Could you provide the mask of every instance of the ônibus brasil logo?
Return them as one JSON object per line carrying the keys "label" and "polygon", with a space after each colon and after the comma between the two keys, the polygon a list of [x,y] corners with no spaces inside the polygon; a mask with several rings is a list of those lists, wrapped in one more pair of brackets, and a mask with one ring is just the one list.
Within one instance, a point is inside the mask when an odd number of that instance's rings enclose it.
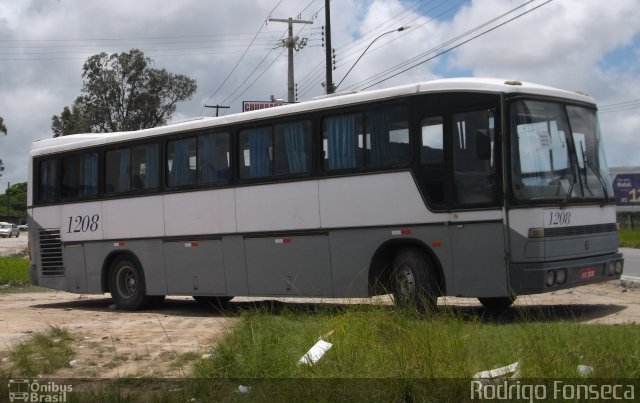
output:
{"label": "\u00f4nibus brasil logo", "polygon": [[40,383],[38,380],[20,379],[10,379],[8,384],[9,398],[10,402],[54,402],[58,403],[67,402],[68,393],[72,391],[73,386],[69,384],[58,384],[54,381],[49,381]]}

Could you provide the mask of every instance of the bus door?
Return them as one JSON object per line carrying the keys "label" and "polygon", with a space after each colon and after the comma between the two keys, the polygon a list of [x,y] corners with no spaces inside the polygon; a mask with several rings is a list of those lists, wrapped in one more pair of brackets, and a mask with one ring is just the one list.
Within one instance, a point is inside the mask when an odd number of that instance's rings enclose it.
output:
{"label": "bus door", "polygon": [[462,296],[485,297],[496,297],[508,295],[508,284],[505,245],[505,230],[503,213],[499,197],[500,193],[499,154],[495,134],[495,108],[484,108],[465,112],[451,114],[449,143],[451,160],[450,168],[452,175],[449,188],[451,204],[451,210],[449,214],[449,229],[456,294]]}

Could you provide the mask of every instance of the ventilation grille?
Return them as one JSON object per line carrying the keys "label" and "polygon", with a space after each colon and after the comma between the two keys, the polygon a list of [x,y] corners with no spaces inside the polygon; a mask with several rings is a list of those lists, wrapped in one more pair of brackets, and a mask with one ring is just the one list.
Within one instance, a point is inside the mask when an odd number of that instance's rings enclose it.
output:
{"label": "ventilation grille", "polygon": [[605,224],[599,224],[567,227],[545,228],[544,235],[545,233],[545,237],[552,237],[569,236],[582,235],[595,234],[609,232],[617,232],[617,227],[616,223],[607,223]]}
{"label": "ventilation grille", "polygon": [[59,230],[52,230],[39,230],[39,240],[41,264],[43,276],[64,275],[65,270],[63,263],[62,246],[60,232]]}

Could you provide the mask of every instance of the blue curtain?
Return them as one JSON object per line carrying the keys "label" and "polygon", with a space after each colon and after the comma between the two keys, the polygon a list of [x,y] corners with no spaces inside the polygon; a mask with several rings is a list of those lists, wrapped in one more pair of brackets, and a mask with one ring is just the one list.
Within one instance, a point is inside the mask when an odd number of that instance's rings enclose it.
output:
{"label": "blue curtain", "polygon": [[389,148],[390,114],[388,110],[380,110],[367,114],[367,127],[370,137],[370,159],[369,163],[372,165],[377,165],[389,162],[390,156]]}
{"label": "blue curtain", "polygon": [[189,154],[188,140],[180,140],[172,142],[174,152],[171,170],[169,177],[169,186],[178,186],[185,185],[190,183]]}
{"label": "blue curtain", "polygon": [[308,168],[307,162],[308,158],[305,145],[306,141],[306,122],[295,122],[293,123],[284,125],[283,128],[286,152],[290,173],[295,173],[306,172]]}
{"label": "blue curtain", "polygon": [[97,154],[93,153],[91,154],[85,154],[82,159],[84,166],[84,183],[80,185],[79,192],[80,195],[91,195],[97,193],[97,173],[98,169]]}
{"label": "blue curtain", "polygon": [[357,115],[347,115],[331,117],[326,119],[326,126],[328,154],[328,165],[329,169],[339,169],[352,168],[356,166],[356,149],[357,145],[356,140],[356,119]]}
{"label": "blue curtain", "polygon": [[55,161],[49,160],[47,161],[43,161],[40,166],[40,190],[39,199],[43,201],[50,201],[55,200],[56,196],[57,171]]}
{"label": "blue curtain", "polygon": [[146,173],[145,177],[144,184],[145,189],[152,189],[158,187],[159,178],[159,165],[158,150],[158,146],[154,144],[146,146]]}
{"label": "blue curtain", "polygon": [[126,149],[119,152],[119,168],[118,185],[115,191],[118,192],[124,192],[130,190],[130,149]]}
{"label": "blue curtain", "polygon": [[201,177],[200,182],[205,183],[215,182],[217,179],[217,172],[215,164],[216,135],[208,135],[206,136],[199,137],[200,142],[199,153],[200,151]]}
{"label": "blue curtain", "polygon": [[261,128],[253,128],[249,130],[250,171],[250,177],[260,177],[269,176],[271,169],[269,149],[271,145],[271,131],[269,127],[263,127]]}

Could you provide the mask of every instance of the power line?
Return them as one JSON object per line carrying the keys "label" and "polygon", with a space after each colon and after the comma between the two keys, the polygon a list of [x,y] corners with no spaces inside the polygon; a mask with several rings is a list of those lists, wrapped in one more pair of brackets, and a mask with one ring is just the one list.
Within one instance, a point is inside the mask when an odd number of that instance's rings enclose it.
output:
{"label": "power line", "polygon": [[[481,29],[516,10],[525,6],[536,0],[531,0],[515,8],[456,37],[436,47],[394,67],[386,70],[345,89],[354,88],[363,86],[361,90],[367,89],[379,84],[406,72],[453,50],[503,26],[552,2],[554,0],[548,0],[532,8],[482,32],[476,35],[421,61],[417,61],[418,60],[463,38],[468,35]],[[373,81],[378,77],[383,77],[387,77],[368,85],[366,84]],[[401,68],[413,62],[416,61],[416,63],[406,68]],[[397,73],[391,74],[391,72],[400,69]]]}
{"label": "power line", "polygon": [[[247,77],[225,100],[226,103],[233,103],[254,85],[260,77],[266,73],[275,63],[283,53],[284,49],[269,65],[265,67],[263,71],[259,74],[257,78],[250,83],[239,95],[229,101],[229,100],[235,93],[239,92],[244,84],[255,74],[265,61],[271,52],[264,57]],[[304,29],[310,29],[310,26],[306,24],[303,24],[300,29],[296,32],[296,36],[300,35]],[[312,16],[317,16],[319,12],[324,9],[324,4],[314,13],[312,13]],[[313,1],[304,8],[304,10],[308,9],[315,1]],[[280,37],[282,39],[288,30],[285,30]],[[301,12],[297,14],[301,14]]]}
{"label": "power line", "polygon": [[635,109],[640,108],[640,99],[636,99],[627,101],[604,105],[599,108],[599,113],[607,113],[623,111],[631,110]]}
{"label": "power line", "polygon": [[[400,25],[410,25],[415,21],[436,10],[444,5],[451,5],[451,6],[435,15],[431,16],[418,26],[424,26],[432,21],[449,13],[465,1],[460,0],[452,5],[451,1],[443,0],[434,4],[434,2],[424,4],[418,7],[423,0],[418,0],[399,13],[384,22],[378,26],[366,32],[360,37],[336,48],[336,53],[341,54],[340,61],[337,67],[348,65],[359,55],[364,47],[369,43],[369,39],[378,34],[388,27]],[[321,78],[320,75],[323,73],[324,63],[319,63],[306,74],[299,82],[299,89],[301,97],[311,91]],[[375,52],[397,40],[400,40],[405,34],[401,34],[383,41],[369,53]],[[424,13],[417,13],[409,19],[400,17],[412,11],[421,11]],[[353,49],[349,52],[345,52],[349,49]]]}
{"label": "power line", "polygon": [[[245,51],[241,56],[235,65],[218,87],[214,91],[207,99],[204,104],[206,104],[209,100],[213,98],[224,85],[228,80],[229,78],[237,68],[242,61],[255,40],[266,24],[266,19],[260,26],[254,37],[247,47]],[[281,4],[283,0],[279,0],[277,4],[273,7],[269,13],[269,15]],[[199,114],[201,115],[204,109],[204,105]]]}

